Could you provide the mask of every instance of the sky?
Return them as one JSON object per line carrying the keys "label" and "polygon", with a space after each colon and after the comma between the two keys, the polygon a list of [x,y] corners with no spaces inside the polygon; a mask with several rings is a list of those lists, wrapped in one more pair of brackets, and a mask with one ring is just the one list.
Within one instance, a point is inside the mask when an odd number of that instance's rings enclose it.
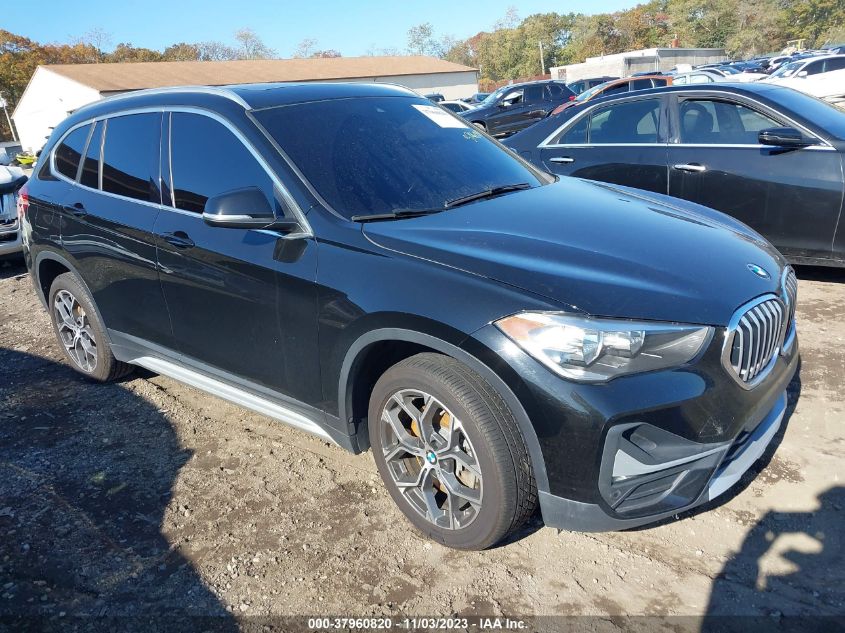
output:
{"label": "sky", "polygon": [[462,39],[488,29],[514,5],[520,17],[543,12],[567,12],[600,13],[629,8],[637,4],[636,0],[430,0],[360,0],[354,3],[335,0],[300,0],[296,2],[263,0],[113,0],[35,0],[30,2],[5,0],[0,7],[0,28],[45,43],[64,43],[74,40],[95,29],[107,32],[111,38],[109,49],[120,42],[161,50],[171,43],[217,40],[233,45],[233,32],[241,28],[252,28],[280,57],[289,57],[305,38],[317,40],[317,49],[336,49],[346,56],[364,55],[371,49],[406,48],[408,28],[430,21],[437,36],[450,35]]}

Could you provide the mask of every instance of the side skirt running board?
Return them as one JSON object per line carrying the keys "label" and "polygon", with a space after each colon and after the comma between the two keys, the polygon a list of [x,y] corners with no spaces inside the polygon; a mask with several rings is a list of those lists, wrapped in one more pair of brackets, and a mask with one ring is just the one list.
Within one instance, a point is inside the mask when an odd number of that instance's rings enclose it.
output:
{"label": "side skirt running board", "polygon": [[313,434],[329,442],[338,443],[323,428],[311,419],[300,413],[276,403],[175,363],[152,356],[140,356],[129,361],[153,372],[167,376],[233,403],[278,420],[293,427]]}

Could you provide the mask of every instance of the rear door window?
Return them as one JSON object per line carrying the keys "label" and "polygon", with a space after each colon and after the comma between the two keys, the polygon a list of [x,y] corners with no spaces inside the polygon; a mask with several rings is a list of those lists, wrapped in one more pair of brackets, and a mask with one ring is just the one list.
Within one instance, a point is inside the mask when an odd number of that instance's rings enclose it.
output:
{"label": "rear door window", "polygon": [[659,139],[658,135],[660,115],[660,100],[655,98],[633,101],[607,106],[596,110],[591,117],[589,128],[589,144],[657,143]]}
{"label": "rear door window", "polygon": [[158,168],[159,146],[161,131],[161,113],[143,113],[113,117],[107,120],[105,130],[105,140],[103,145],[102,186],[103,191],[138,200],[152,202],[160,202],[157,185],[158,179]]}
{"label": "rear door window", "polygon": [[66,136],[56,149],[54,155],[54,162],[56,170],[61,174],[71,180],[76,180],[81,157],[91,128],[89,124],[76,129]]}
{"label": "rear door window", "polygon": [[209,117],[191,113],[173,112],[171,122],[171,168],[175,206],[179,209],[201,214],[208,198],[227,192],[251,186],[261,188],[270,203],[275,207],[273,181],[267,172],[243,143],[223,124]]}

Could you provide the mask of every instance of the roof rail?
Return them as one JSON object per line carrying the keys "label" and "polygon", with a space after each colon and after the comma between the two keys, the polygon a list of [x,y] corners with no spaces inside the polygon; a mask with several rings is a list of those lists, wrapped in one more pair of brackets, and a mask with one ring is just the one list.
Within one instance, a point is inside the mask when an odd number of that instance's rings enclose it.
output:
{"label": "roof rail", "polygon": [[205,86],[197,85],[195,86],[179,86],[145,89],[133,90],[120,93],[85,105],[77,109],[76,112],[93,105],[139,96],[174,93],[184,93],[211,94],[223,97],[235,102],[246,109],[250,108],[249,104],[231,88],[218,86]]}

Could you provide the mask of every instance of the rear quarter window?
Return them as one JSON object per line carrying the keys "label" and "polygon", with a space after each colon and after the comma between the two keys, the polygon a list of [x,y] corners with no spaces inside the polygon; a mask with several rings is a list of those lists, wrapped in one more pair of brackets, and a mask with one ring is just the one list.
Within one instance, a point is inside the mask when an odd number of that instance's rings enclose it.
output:
{"label": "rear quarter window", "polygon": [[91,128],[90,124],[78,128],[67,135],[55,150],[54,159],[55,169],[64,176],[72,180],[76,179],[78,169],[83,151]]}

